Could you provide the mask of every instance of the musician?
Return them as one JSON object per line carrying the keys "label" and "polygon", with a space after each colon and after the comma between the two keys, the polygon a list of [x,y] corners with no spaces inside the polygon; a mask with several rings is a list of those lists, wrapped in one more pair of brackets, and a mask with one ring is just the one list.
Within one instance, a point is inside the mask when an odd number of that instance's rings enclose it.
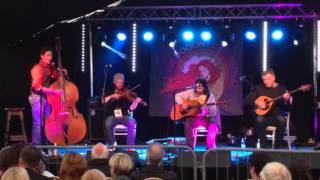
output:
{"label": "musician", "polygon": [[290,100],[290,95],[287,90],[285,86],[276,82],[275,72],[271,69],[268,69],[261,73],[263,84],[257,86],[255,90],[247,98],[247,102],[252,108],[256,108],[265,109],[266,107],[265,102],[261,102],[255,101],[259,96],[266,96],[272,98],[274,98],[278,96],[282,96],[282,99],[274,102],[272,108],[266,115],[262,116],[255,114],[255,133],[257,137],[260,141],[262,147],[266,147],[266,128],[269,124],[277,127],[275,138],[275,148],[280,148],[283,144],[283,138],[285,130],[286,121],[284,117],[284,104]]}
{"label": "musician", "polygon": [[175,100],[177,105],[182,105],[182,110],[186,110],[190,107],[184,102],[189,101],[197,101],[201,106],[202,104],[199,114],[195,115],[196,116],[186,118],[184,131],[185,131],[186,140],[189,147],[193,148],[194,144],[193,129],[197,128],[201,126],[205,127],[208,131],[206,142],[206,148],[208,149],[212,148],[216,146],[215,141],[216,135],[220,129],[215,121],[216,109],[216,105],[206,106],[206,104],[211,103],[216,103],[214,95],[210,93],[208,86],[207,81],[203,79],[198,79],[195,83],[195,88],[176,94]]}
{"label": "musician", "polygon": [[127,145],[131,145],[135,144],[136,130],[136,120],[128,113],[134,111],[137,107],[138,103],[142,103],[142,99],[138,97],[136,98],[129,98],[125,95],[121,95],[121,92],[126,91],[124,84],[125,81],[123,73],[118,73],[113,76],[113,81],[115,88],[114,92],[108,96],[107,95],[104,99],[107,106],[108,114],[113,114],[106,118],[105,123],[105,138],[106,144],[113,145],[115,144],[114,134],[113,133],[113,129],[116,125],[121,124],[128,128]]}
{"label": "musician", "polygon": [[[47,94],[63,95],[63,90],[58,90],[50,89],[49,87],[53,81],[59,77],[59,74],[56,68],[51,64],[53,55],[51,48],[45,47],[40,50],[40,57],[39,62],[32,67],[31,72],[31,76],[32,80],[30,93],[29,97],[29,101],[31,105],[33,122],[32,123],[32,144],[41,144],[41,134],[42,130],[41,128],[46,118],[50,113],[50,109],[49,105],[47,101]],[[67,70],[63,69],[63,73],[67,74]]]}

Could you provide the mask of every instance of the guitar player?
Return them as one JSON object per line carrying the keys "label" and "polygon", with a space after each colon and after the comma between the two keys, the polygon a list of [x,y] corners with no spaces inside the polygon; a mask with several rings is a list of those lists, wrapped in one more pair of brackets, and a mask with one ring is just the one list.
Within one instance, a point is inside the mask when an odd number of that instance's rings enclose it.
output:
{"label": "guitar player", "polygon": [[214,95],[210,93],[206,80],[202,79],[198,79],[195,83],[195,88],[177,94],[175,98],[176,104],[181,105],[181,110],[187,110],[191,107],[185,102],[192,101],[197,101],[201,105],[203,105],[200,110],[198,114],[194,116],[186,118],[184,123],[185,127],[184,129],[187,143],[188,146],[192,148],[194,147],[193,130],[195,128],[202,126],[208,129],[208,133],[206,143],[206,148],[209,149],[215,147],[215,141],[216,135],[219,130],[217,123],[215,121],[216,109],[216,105],[207,106],[204,104],[212,104],[216,103]]}
{"label": "guitar player", "polygon": [[279,96],[283,97],[277,101],[275,101],[269,111],[264,115],[256,113],[255,116],[255,120],[254,124],[255,128],[255,133],[256,137],[260,139],[261,147],[266,147],[266,126],[271,125],[276,126],[277,130],[275,136],[275,148],[280,148],[283,144],[283,138],[285,130],[286,121],[284,117],[284,109],[285,103],[290,100],[290,95],[287,90],[285,86],[280,84],[276,82],[276,77],[274,72],[272,69],[268,69],[261,73],[263,84],[257,86],[255,90],[247,97],[246,102],[251,108],[264,110],[268,108],[268,105],[263,101],[258,101],[257,98],[261,96],[266,96],[270,98],[274,98]]}

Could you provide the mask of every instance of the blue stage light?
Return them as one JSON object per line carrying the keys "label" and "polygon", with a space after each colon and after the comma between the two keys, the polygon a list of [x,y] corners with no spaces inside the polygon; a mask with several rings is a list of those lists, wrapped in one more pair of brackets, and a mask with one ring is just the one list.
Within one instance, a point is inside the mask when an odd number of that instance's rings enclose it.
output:
{"label": "blue stage light", "polygon": [[189,31],[185,31],[184,30],[183,35],[184,40],[189,41],[193,40],[194,37],[193,32]]}
{"label": "blue stage light", "polygon": [[252,31],[247,31],[245,34],[245,36],[247,39],[252,41],[256,39],[256,34]]}
{"label": "blue stage light", "polygon": [[201,33],[201,36],[202,40],[207,41],[209,41],[212,37],[211,33],[207,31],[205,31]]}
{"label": "blue stage light", "polygon": [[117,36],[118,40],[122,41],[126,40],[127,37],[126,36],[124,33],[118,33]]}
{"label": "blue stage light", "polygon": [[153,38],[153,33],[148,31],[144,33],[143,36],[144,40],[147,41],[151,41]]}
{"label": "blue stage light", "polygon": [[275,40],[281,40],[283,37],[283,32],[280,30],[274,30],[272,33],[272,38]]}

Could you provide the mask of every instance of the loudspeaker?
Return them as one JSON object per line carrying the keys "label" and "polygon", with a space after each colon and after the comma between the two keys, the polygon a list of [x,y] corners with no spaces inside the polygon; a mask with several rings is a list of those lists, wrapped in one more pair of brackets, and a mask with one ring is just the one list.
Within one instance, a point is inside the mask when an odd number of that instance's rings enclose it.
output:
{"label": "loudspeaker", "polygon": [[88,126],[89,141],[99,141],[104,142],[104,122],[106,117],[105,112],[105,108],[102,106],[98,107],[89,107],[88,110]]}

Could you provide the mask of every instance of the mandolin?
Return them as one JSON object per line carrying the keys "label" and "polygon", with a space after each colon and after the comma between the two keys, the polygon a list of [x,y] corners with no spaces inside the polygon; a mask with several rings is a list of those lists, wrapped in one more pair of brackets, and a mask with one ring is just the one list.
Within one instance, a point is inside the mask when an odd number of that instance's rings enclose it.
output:
{"label": "mandolin", "polygon": [[[278,101],[278,100],[282,99],[282,95],[278,96],[274,98],[272,98],[265,96],[259,96],[255,101],[256,104],[262,101],[263,102],[266,104],[266,107],[263,109],[257,107],[255,110],[256,114],[260,116],[266,115],[272,108],[274,104],[274,102]],[[289,90],[289,94],[293,94],[300,91],[305,92],[310,90],[312,86],[311,84],[307,84],[300,86],[300,87],[290,91]]]}

